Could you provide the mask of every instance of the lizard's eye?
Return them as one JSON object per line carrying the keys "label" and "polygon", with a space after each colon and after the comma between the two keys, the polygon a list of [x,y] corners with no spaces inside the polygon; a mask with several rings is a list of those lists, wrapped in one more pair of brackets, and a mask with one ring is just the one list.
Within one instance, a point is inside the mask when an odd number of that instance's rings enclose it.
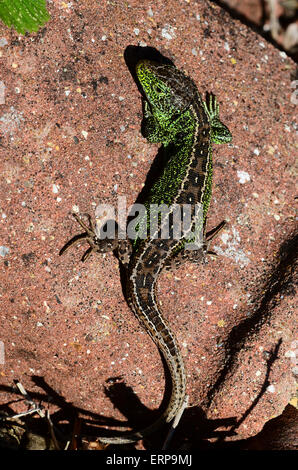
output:
{"label": "lizard's eye", "polygon": [[159,94],[162,92],[162,88],[158,85],[156,85],[155,87],[155,91],[158,95]]}

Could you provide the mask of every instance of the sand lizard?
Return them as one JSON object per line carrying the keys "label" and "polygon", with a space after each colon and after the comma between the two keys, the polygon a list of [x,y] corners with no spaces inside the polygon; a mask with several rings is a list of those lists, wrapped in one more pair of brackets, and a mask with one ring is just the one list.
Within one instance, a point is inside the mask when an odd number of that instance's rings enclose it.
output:
{"label": "sand lizard", "polygon": [[[209,95],[208,101],[204,102],[192,79],[174,66],[147,60],[140,60],[136,66],[136,75],[143,93],[143,133],[149,142],[163,144],[166,162],[157,180],[152,186],[145,202],[148,222],[151,204],[166,205],[170,220],[173,206],[187,204],[191,206],[191,218],[190,231],[186,232],[179,239],[173,237],[173,223],[169,225],[169,239],[160,239],[161,222],[159,219],[159,231],[142,239],[138,237],[134,240],[124,239],[100,240],[89,217],[89,227],[76,215],[77,220],[84,229],[84,233],[76,236],[66,244],[61,253],[76,242],[86,239],[90,246],[84,259],[93,251],[102,252],[113,250],[126,270],[126,299],[131,309],[163,354],[171,374],[172,384],[172,394],[166,410],[158,420],[147,428],[138,432],[131,432],[118,437],[101,438],[102,442],[117,444],[134,442],[150,434],[163,424],[171,421],[176,415],[182,405],[186,391],[186,373],[180,350],[174,335],[162,314],[156,300],[156,286],[159,275],[163,268],[188,260],[201,263],[208,251],[208,246],[212,238],[223,227],[224,222],[206,235],[205,231],[206,219],[211,196],[212,176],[212,143],[227,143],[231,141],[231,133],[219,118],[219,109],[215,96]],[[186,243],[194,241],[192,233],[195,225],[204,235],[203,242],[196,250],[186,250]],[[202,207],[200,221],[194,209],[197,203]]]}

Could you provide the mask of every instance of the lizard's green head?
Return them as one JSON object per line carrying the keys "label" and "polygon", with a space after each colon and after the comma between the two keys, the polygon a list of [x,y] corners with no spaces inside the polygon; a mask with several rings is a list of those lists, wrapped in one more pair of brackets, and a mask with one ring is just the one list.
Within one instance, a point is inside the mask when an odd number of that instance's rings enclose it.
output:
{"label": "lizard's green head", "polygon": [[169,119],[174,115],[178,114],[188,108],[194,99],[196,88],[192,80],[176,67],[147,60],[142,60],[137,63],[136,69],[136,73],[146,98],[152,110],[156,114],[160,114]]}

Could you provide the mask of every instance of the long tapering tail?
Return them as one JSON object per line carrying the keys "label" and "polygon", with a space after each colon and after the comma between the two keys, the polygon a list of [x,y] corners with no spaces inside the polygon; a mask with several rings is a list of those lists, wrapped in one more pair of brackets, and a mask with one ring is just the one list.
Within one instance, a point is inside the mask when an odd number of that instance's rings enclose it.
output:
{"label": "long tapering tail", "polygon": [[165,360],[171,374],[172,390],[170,400],[166,409],[158,420],[144,429],[137,432],[130,432],[118,437],[106,437],[100,438],[101,442],[112,444],[123,444],[135,442],[153,433],[163,425],[172,421],[179,411],[183,404],[185,398],[186,388],[186,375],[183,360],[175,336],[166,322],[157,306],[154,291],[156,290],[151,287],[147,289],[145,287],[139,288],[140,284],[145,285],[144,279],[135,278],[133,287],[134,289],[133,302],[130,298],[129,304],[142,325],[149,334],[160,350]]}

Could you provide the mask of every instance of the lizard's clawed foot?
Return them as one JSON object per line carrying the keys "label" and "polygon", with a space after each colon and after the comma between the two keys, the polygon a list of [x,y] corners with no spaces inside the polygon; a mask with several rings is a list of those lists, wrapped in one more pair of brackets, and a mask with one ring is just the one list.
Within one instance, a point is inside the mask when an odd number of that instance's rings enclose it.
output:
{"label": "lizard's clawed foot", "polygon": [[82,257],[83,262],[87,260],[93,252],[98,252],[102,253],[112,251],[116,242],[115,240],[111,240],[107,239],[101,240],[96,234],[96,230],[90,215],[88,214],[84,214],[87,216],[89,225],[86,224],[78,215],[74,213],[73,215],[76,220],[82,228],[83,228],[84,232],[75,236],[65,244],[61,250],[60,249],[59,255],[63,254],[71,247],[78,244],[84,240],[89,244],[89,248],[85,252]]}

